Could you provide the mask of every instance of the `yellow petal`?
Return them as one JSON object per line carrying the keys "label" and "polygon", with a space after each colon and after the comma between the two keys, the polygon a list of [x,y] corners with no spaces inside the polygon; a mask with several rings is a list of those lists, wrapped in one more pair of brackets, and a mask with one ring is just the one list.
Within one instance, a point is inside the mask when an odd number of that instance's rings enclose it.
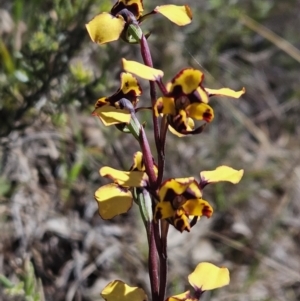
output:
{"label": "yellow petal", "polygon": [[214,116],[214,112],[213,110],[208,104],[204,103],[193,103],[188,106],[187,106],[186,110],[188,113],[189,117],[193,118],[197,120],[205,120],[206,122],[210,122],[213,120]]}
{"label": "yellow petal", "polygon": [[155,81],[160,79],[164,74],[162,70],[152,68],[137,62],[133,61],[129,61],[123,58],[122,61],[123,65],[123,69],[128,72],[132,73],[144,79],[150,80],[151,81]]}
{"label": "yellow petal", "polygon": [[159,219],[164,219],[172,217],[175,213],[175,211],[172,206],[170,202],[168,201],[164,202],[164,201],[158,203],[155,208],[154,217],[155,221],[157,221]]}
{"label": "yellow petal", "polygon": [[163,15],[171,21],[176,24],[180,26],[183,26],[188,24],[191,23],[192,17],[192,13],[190,7],[186,5],[185,6],[169,5],[163,5],[161,6],[157,6],[154,10],[154,11]]}
{"label": "yellow petal", "polygon": [[189,283],[193,286],[195,290],[199,290],[200,289],[203,291],[210,290],[224,286],[229,284],[230,280],[229,273],[228,269],[224,267],[220,268],[212,264],[207,262],[203,262],[203,263],[198,264],[196,268],[193,273],[191,273],[188,277]]}
{"label": "yellow petal", "polygon": [[205,89],[201,88],[203,87],[198,87],[196,90],[199,96],[198,96],[201,102],[206,103],[208,103],[209,99],[208,94]]}
{"label": "yellow petal", "polygon": [[245,93],[245,88],[239,91],[235,91],[229,88],[213,89],[205,88],[206,92],[210,95],[208,96],[225,96],[234,98],[238,98]]}
{"label": "yellow petal", "polygon": [[147,301],[148,298],[143,289],[136,287],[132,287],[119,280],[115,280],[111,282],[102,290],[101,295],[106,301]]}
{"label": "yellow petal", "polygon": [[186,292],[173,296],[170,297],[165,300],[166,301],[193,301],[197,300],[198,301],[198,299],[191,298],[190,293],[190,291],[186,291]]}
{"label": "yellow petal", "polygon": [[134,170],[143,171],[144,173],[145,169],[145,165],[144,165],[142,152],[139,151],[135,153],[133,159],[134,162],[130,170]]}
{"label": "yellow petal", "polygon": [[108,184],[101,187],[96,191],[94,196],[98,204],[99,215],[104,219],[110,219],[117,215],[119,215],[128,212],[132,205],[132,196],[131,192],[112,183],[113,184]]}
{"label": "yellow petal", "polygon": [[105,126],[108,126],[116,124],[123,123],[129,124],[129,123],[131,119],[131,115],[129,111],[125,109],[120,109],[109,105],[105,105],[98,108],[93,111],[92,115],[97,116],[98,116]]}
{"label": "yellow petal", "polygon": [[175,110],[175,106],[174,99],[169,97],[161,97],[157,99],[155,106],[155,111],[156,111],[158,115],[157,116],[162,113],[163,114],[168,114],[175,115],[176,111]]}
{"label": "yellow petal", "polygon": [[171,133],[180,138],[184,137],[188,134],[182,134],[177,131],[171,126],[169,124],[168,129],[169,129]]}
{"label": "yellow petal", "polygon": [[183,207],[187,215],[188,214],[190,216],[196,216],[200,217],[204,215],[205,216],[209,218],[212,214],[213,213],[213,209],[210,204],[206,201],[202,199],[191,199],[184,203],[182,207]]}
{"label": "yellow petal", "polygon": [[134,93],[135,96],[140,96],[142,91],[140,86],[137,80],[132,74],[123,72],[121,74],[121,86],[120,88],[124,94],[128,94],[129,92]]}
{"label": "yellow petal", "polygon": [[185,231],[190,232],[191,229],[189,219],[184,213],[183,210],[177,210],[176,215],[176,216],[169,219],[171,224],[173,224],[173,225],[177,230],[181,232]]}
{"label": "yellow petal", "polygon": [[123,30],[125,25],[125,21],[121,16],[115,17],[108,13],[105,12],[100,14],[93,18],[90,22],[86,24],[86,28],[89,34],[92,41],[99,44],[103,44],[109,42],[117,40],[120,36]]}
{"label": "yellow petal", "polygon": [[210,183],[218,182],[223,181],[227,181],[232,183],[235,184],[239,183],[243,175],[244,171],[245,170],[236,170],[230,167],[226,166],[220,166],[214,170],[210,171],[202,171],[200,174],[201,182]]}
{"label": "yellow petal", "polygon": [[[195,126],[194,122],[192,118],[187,118],[186,121],[186,130],[191,132],[193,131]],[[187,136],[187,133],[184,134],[180,133],[171,126],[169,124],[168,130],[169,128],[170,132],[178,137],[183,137]]]}
{"label": "yellow petal", "polygon": [[111,179],[116,183],[121,186],[126,187],[141,187],[146,185],[144,181],[145,175],[147,175],[143,172],[139,171],[121,171],[107,166],[100,168],[100,175],[103,177],[107,177]]}
{"label": "yellow petal", "polygon": [[189,68],[187,68],[178,73],[173,79],[171,83],[171,87],[170,85],[166,86],[171,94],[176,86],[180,86],[182,90],[183,93],[187,95],[191,93],[197,89],[201,83],[204,77],[204,74],[200,71],[195,69]]}
{"label": "yellow petal", "polygon": [[103,97],[99,99],[98,99],[96,103],[95,104],[95,109],[96,109],[105,105],[109,105],[110,104],[108,99],[107,97]]}

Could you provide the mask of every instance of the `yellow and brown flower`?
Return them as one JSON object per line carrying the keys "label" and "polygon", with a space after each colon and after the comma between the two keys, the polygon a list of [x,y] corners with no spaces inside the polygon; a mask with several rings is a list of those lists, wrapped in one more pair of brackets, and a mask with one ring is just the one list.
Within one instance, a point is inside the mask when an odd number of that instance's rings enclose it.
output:
{"label": "yellow and brown flower", "polygon": [[[197,182],[192,176],[188,178],[175,178],[166,180],[161,186],[158,193],[159,201],[156,206],[154,216],[155,220],[162,219],[166,219],[178,230],[182,232],[185,231],[190,231],[191,226],[203,215],[209,218],[214,211],[208,202],[202,199],[202,193]],[[193,222],[189,222],[191,218]]]}
{"label": "yellow and brown flower", "polygon": [[202,198],[202,190],[207,184],[225,181],[235,184],[241,180],[244,172],[243,170],[236,170],[227,166],[221,166],[211,171],[202,171],[200,174],[200,180],[198,183],[194,177],[169,179],[163,182],[158,192],[159,201],[156,205],[154,215],[155,220],[161,219],[165,219],[177,229],[182,232],[185,231],[189,231],[203,215],[209,218],[213,214],[213,209],[209,203]]}
{"label": "yellow and brown flower", "polygon": [[[143,161],[143,157],[141,152],[135,152],[133,159],[133,164],[129,171],[121,171],[107,166],[100,168],[100,175],[111,179],[114,182],[100,187],[95,193],[95,199],[98,203],[99,215],[104,219],[110,219],[117,215],[125,213],[131,208],[133,199],[131,188],[146,187],[148,186],[148,177],[145,171],[145,166]],[[157,175],[157,168],[154,164],[154,171]]]}
{"label": "yellow and brown flower", "polygon": [[180,137],[187,135],[200,133],[203,129],[203,125],[195,128],[194,120],[204,121],[208,123],[212,121],[214,117],[213,109],[208,104],[209,98],[216,95],[223,96],[227,96],[235,98],[239,98],[245,92],[243,88],[241,91],[234,91],[228,88],[216,89],[209,89],[202,86],[204,75],[201,71],[191,68],[187,68],[178,73],[166,87],[167,93],[158,99],[155,106],[155,111],[157,116],[161,114],[167,115],[167,119],[169,124],[169,128],[172,133]]}
{"label": "yellow and brown flower", "polygon": [[108,97],[102,97],[96,102],[94,111],[93,111],[92,115],[98,116],[105,126],[113,125],[115,124],[124,123],[128,124],[131,118],[131,114],[128,110],[123,107],[121,101],[124,97],[132,103],[133,107],[135,107],[138,101],[138,97],[141,95],[142,91],[140,86],[137,80],[133,75],[129,73],[123,72],[120,77],[121,81],[121,85],[119,89],[112,95]]}

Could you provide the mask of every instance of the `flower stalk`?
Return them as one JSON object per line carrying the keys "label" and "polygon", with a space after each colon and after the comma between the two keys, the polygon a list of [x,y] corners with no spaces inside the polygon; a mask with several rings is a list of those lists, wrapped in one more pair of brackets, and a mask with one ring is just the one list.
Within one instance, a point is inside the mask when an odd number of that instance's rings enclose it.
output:
{"label": "flower stalk", "polygon": [[[165,179],[164,174],[167,154],[166,149],[168,130],[177,137],[183,138],[189,135],[199,135],[214,118],[213,108],[209,104],[210,98],[217,96],[238,98],[245,93],[244,88],[239,91],[235,91],[228,88],[212,89],[204,87],[204,75],[200,70],[185,68],[178,72],[169,83],[165,84],[162,79],[164,74],[162,70],[155,69],[147,39],[149,35],[142,32],[141,23],[147,18],[160,14],[179,26],[184,26],[192,22],[192,14],[189,6],[165,5],[157,6],[150,12],[143,15],[144,8],[141,0],[118,0],[109,12],[102,12],[85,25],[93,43],[103,44],[121,39],[130,44],[138,44],[143,59],[143,63],[122,59],[123,69],[120,78],[120,87],[113,95],[98,99],[92,115],[97,116],[105,126],[114,126],[126,134],[131,134],[139,143],[140,150],[133,155],[133,162],[129,170],[123,171],[107,166],[100,168],[100,176],[109,178],[112,182],[99,188],[95,193],[100,216],[104,219],[110,219],[117,215],[128,212],[134,201],[138,206],[146,231],[148,247],[148,264],[152,301],[197,301],[205,291],[229,284],[229,271],[225,268],[219,268],[209,263],[200,263],[188,277],[188,281],[194,289],[194,294],[189,291],[165,299],[167,283],[167,238],[170,225],[180,232],[186,231],[190,232],[203,215],[209,219],[213,213],[213,208],[203,197],[203,190],[209,184],[225,181],[235,184],[239,182],[243,175],[243,170],[236,170],[227,166],[221,166],[213,170],[200,172],[200,177],[180,177],[175,176]],[[145,292],[138,288],[129,286],[121,281],[113,281],[107,285],[101,294],[107,301],[122,300],[127,301],[131,300],[140,301],[147,299]],[[146,128],[145,123],[140,121],[138,116],[140,110],[149,110],[152,118],[152,127]],[[144,97],[137,76],[149,81],[150,97]],[[155,160],[146,133],[151,130],[155,141]],[[162,95],[157,97],[157,86]],[[145,103],[140,106],[140,98]]]}

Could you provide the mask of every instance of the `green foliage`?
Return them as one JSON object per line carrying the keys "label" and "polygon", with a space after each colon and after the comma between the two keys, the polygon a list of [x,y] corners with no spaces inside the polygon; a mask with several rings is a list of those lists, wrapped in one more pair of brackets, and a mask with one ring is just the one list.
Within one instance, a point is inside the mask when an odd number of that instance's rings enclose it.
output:
{"label": "green foliage", "polygon": [[[33,122],[36,115],[43,113],[57,113],[62,104],[69,103],[79,100],[85,104],[89,101],[94,102],[98,96],[94,96],[95,90],[99,91],[99,78],[94,80],[94,75],[85,67],[81,61],[72,62],[76,57],[87,34],[83,25],[88,21],[89,12],[94,1],[88,0],[64,1],[60,0],[50,1],[33,0],[28,3],[20,0],[14,0],[12,11],[8,12],[11,19],[11,26],[8,30],[8,34],[0,35],[0,117],[2,121],[0,136],[5,136],[14,129],[22,129]],[[87,93],[93,97],[86,98]]]}
{"label": "green foliage", "polygon": [[32,264],[29,260],[25,260],[23,272],[19,276],[20,281],[17,283],[13,283],[7,278],[3,275],[0,274],[0,285],[5,288],[5,294],[12,297],[19,296],[23,296],[25,299],[25,301],[40,301],[45,300],[41,284],[39,280],[35,278],[34,269]]}

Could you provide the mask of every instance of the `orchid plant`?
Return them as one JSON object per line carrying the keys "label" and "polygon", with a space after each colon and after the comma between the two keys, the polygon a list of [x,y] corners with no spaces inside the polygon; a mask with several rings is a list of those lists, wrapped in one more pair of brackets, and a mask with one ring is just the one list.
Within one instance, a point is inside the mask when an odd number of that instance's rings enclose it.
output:
{"label": "orchid plant", "polygon": [[[140,26],[145,19],[159,13],[180,27],[186,25],[193,21],[190,6],[164,5],[155,7],[151,12],[144,14],[142,0],[118,0],[109,12],[100,13],[87,24],[86,28],[92,41],[99,44],[103,44],[120,39],[128,43],[139,44],[143,63],[122,59],[123,71],[120,76],[120,87],[112,96],[102,97],[96,101],[95,108],[92,114],[98,117],[105,126],[113,126],[125,133],[130,133],[138,142],[140,149],[134,154],[131,168],[126,171],[117,170],[106,165],[100,169],[100,176],[109,178],[112,182],[99,188],[95,193],[95,198],[98,204],[99,214],[103,219],[110,219],[117,215],[126,213],[135,202],[140,210],[147,234],[149,251],[148,262],[152,301],[199,300],[205,291],[221,287],[229,283],[229,272],[227,268],[219,267],[207,262],[199,263],[194,272],[189,275],[188,280],[194,290],[166,298],[165,296],[167,281],[167,236],[170,225],[180,232],[189,231],[204,216],[210,218],[214,211],[209,202],[203,198],[203,191],[206,185],[223,181],[238,183],[243,175],[243,170],[236,170],[227,166],[220,166],[210,171],[201,171],[198,178],[192,176],[183,178],[177,177],[164,179],[167,131],[181,138],[190,135],[200,135],[207,124],[214,119],[214,110],[209,104],[210,97],[221,96],[239,98],[246,90],[234,91],[229,88],[209,89],[204,86],[204,75],[200,70],[186,68],[178,72],[169,83],[163,84],[164,71],[154,68],[147,39],[150,34],[144,34]],[[100,294],[106,301],[140,301],[148,299],[144,291],[140,288],[130,286],[118,280],[109,283]],[[152,126],[156,150],[155,156],[152,154],[145,131],[145,125],[139,121],[137,114],[140,109],[149,109],[152,115]],[[139,107],[139,98],[144,97],[137,77],[150,82],[150,98],[148,107]],[[160,91],[160,97],[157,96],[157,87]]]}

